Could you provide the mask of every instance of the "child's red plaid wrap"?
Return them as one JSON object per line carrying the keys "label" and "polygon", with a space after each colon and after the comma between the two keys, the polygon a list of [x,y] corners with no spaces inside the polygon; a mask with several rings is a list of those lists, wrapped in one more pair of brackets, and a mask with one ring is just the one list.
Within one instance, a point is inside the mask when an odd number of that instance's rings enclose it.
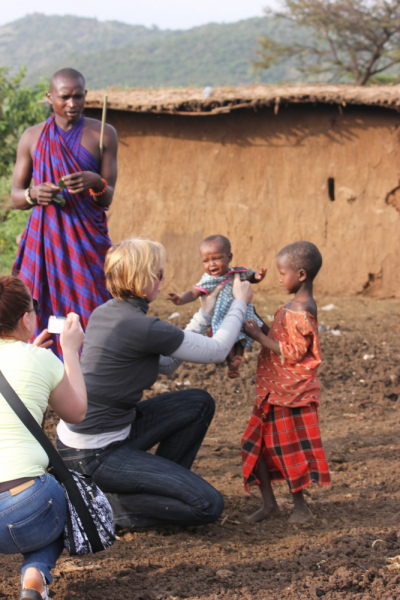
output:
{"label": "child's red plaid wrap", "polygon": [[272,405],[265,401],[261,407],[255,407],[242,439],[242,450],[243,470],[246,492],[251,484],[259,484],[254,471],[262,454],[267,463],[271,481],[287,480],[292,493],[297,492],[309,486],[312,481],[321,485],[327,485],[331,483],[328,466],[321,441],[317,409],[315,404],[294,408],[283,407]]}

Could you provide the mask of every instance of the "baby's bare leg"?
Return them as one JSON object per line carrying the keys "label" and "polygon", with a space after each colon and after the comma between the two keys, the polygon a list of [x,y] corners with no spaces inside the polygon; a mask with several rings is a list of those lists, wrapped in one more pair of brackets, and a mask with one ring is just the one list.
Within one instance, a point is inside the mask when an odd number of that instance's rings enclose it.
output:
{"label": "baby's bare leg", "polygon": [[309,508],[305,500],[304,495],[302,490],[292,494],[293,496],[294,508],[293,512],[288,522],[295,524],[300,524],[305,523],[310,520],[313,516],[313,514]]}
{"label": "baby's bare leg", "polygon": [[281,514],[281,512],[276,501],[272,488],[268,470],[268,467],[264,457],[262,456],[258,464],[255,472],[260,482],[260,491],[262,496],[263,504],[261,508],[253,514],[246,518],[248,522],[253,523],[260,521],[271,516],[277,516]]}
{"label": "baby's bare leg", "polygon": [[237,378],[239,375],[238,370],[242,361],[242,357],[244,352],[244,347],[240,341],[235,343],[228,355],[227,362],[228,360],[228,378]]}

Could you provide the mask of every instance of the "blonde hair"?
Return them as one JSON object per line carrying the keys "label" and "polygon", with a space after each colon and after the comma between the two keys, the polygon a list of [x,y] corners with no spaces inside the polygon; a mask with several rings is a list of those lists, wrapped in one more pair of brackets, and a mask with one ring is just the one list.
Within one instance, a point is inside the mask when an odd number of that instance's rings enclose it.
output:
{"label": "blonde hair", "polygon": [[157,278],[157,270],[166,258],[166,251],[162,244],[150,240],[145,238],[138,237],[125,240],[116,245],[111,247],[106,254],[105,265],[106,286],[111,295],[116,298],[122,300],[131,296],[144,297],[144,289]]}

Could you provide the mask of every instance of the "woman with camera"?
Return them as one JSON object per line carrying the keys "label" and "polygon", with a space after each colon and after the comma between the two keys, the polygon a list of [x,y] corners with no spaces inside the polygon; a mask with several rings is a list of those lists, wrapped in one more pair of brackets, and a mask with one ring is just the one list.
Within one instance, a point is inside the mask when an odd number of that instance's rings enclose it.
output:
{"label": "woman with camera", "polygon": [[[19,599],[36,600],[49,598],[47,584],[52,582],[51,572],[63,549],[63,531],[66,514],[66,503],[64,490],[52,476],[46,473],[48,458],[42,447],[23,424],[0,393],[0,554],[22,554],[24,558],[21,575],[22,587]],[[28,343],[35,331],[38,305],[23,282],[16,277],[5,276],[0,278],[0,370],[36,420],[41,425],[48,405],[63,419],[71,423],[79,423],[84,419],[87,407],[86,391],[79,361],[79,350],[82,344],[84,335],[77,315],[73,313],[68,314],[61,340],[64,356],[64,364],[50,351],[46,349],[51,343],[46,329],[32,344]]]}
{"label": "woman with camera", "polygon": [[[199,525],[214,522],[220,515],[224,506],[222,496],[209,484],[190,470],[214,414],[215,404],[210,394],[200,389],[181,390],[142,400],[143,391],[153,385],[159,373],[171,374],[183,360],[198,363],[222,362],[233,345],[244,320],[247,303],[251,302],[252,292],[249,282],[234,281],[233,291],[236,298],[221,327],[212,339],[203,335],[210,326],[212,309],[217,295],[204,296],[202,307],[184,331],[169,323],[147,315],[149,304],[156,300],[164,277],[165,251],[161,244],[139,237],[119,243],[108,251],[105,263],[106,284],[113,298],[92,313],[86,333],[81,362],[88,394],[88,412],[81,424],[74,425],[62,420],[58,426],[58,449],[69,468],[92,475],[96,483],[107,495],[114,511],[114,522],[117,527],[143,527],[168,524]],[[158,444],[155,454],[147,452]]]}

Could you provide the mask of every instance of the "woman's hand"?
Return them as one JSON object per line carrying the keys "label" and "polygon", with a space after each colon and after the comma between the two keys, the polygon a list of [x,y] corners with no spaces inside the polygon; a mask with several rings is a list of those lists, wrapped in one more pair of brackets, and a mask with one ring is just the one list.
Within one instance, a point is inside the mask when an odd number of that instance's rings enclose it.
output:
{"label": "woman's hand", "polygon": [[60,340],[61,346],[64,352],[69,350],[77,353],[81,347],[83,343],[84,339],[84,333],[80,324],[79,317],[76,313],[71,312],[67,316],[67,318],[62,332],[60,336]]}
{"label": "woman's hand", "polygon": [[35,339],[32,344],[33,345],[38,347],[45,348],[45,349],[49,347],[53,344],[53,341],[49,338],[51,338],[51,334],[49,333],[47,329],[44,329]]}
{"label": "woman's hand", "polygon": [[239,273],[235,273],[234,277],[233,290],[233,294],[235,299],[242,300],[247,304],[249,304],[253,297],[253,291],[249,282],[247,281],[241,281]]}
{"label": "woman's hand", "polygon": [[213,310],[218,296],[220,292],[224,287],[224,283],[222,282],[209,294],[205,295],[205,294],[200,297],[201,304],[204,311],[211,315],[213,314]]}

